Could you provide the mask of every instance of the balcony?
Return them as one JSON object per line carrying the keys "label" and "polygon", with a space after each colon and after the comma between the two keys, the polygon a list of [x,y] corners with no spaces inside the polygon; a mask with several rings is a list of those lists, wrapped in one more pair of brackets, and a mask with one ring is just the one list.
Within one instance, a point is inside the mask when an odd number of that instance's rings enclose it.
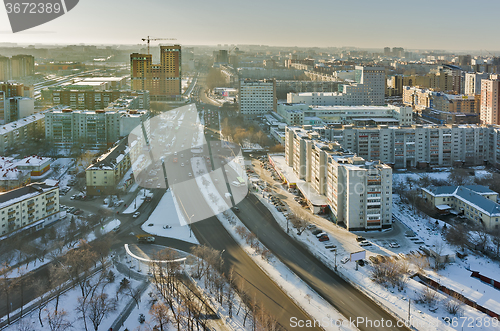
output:
{"label": "balcony", "polygon": [[9,216],[15,214],[15,210],[9,210],[8,213]]}

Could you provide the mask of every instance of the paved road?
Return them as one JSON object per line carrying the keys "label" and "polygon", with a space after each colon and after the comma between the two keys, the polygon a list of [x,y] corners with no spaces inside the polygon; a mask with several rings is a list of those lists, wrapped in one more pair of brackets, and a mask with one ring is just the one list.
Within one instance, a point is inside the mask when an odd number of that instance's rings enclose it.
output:
{"label": "paved road", "polygon": [[[318,293],[329,302],[341,313],[347,318],[356,319],[359,315],[372,320],[392,320],[395,326],[396,322],[393,317],[333,272],[286,234],[276,222],[267,208],[253,195],[250,195],[238,205],[241,211],[238,216],[249,229],[256,234],[263,244],[271,250],[274,254]],[[367,328],[360,325],[360,330],[403,330],[406,328],[377,328],[373,327]]]}

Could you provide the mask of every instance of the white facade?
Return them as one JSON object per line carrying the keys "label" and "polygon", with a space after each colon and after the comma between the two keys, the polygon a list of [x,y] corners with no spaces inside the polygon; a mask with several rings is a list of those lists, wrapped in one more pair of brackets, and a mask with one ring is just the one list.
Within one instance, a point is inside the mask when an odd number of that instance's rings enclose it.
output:
{"label": "white facade", "polygon": [[274,80],[240,80],[239,89],[239,106],[241,114],[248,115],[261,115],[275,110],[275,96],[276,84]]}
{"label": "white facade", "polygon": [[355,76],[356,82],[343,85],[342,92],[316,92],[294,93],[288,93],[287,98],[287,103],[303,103],[308,105],[323,106],[328,106],[341,105],[345,106],[366,105],[385,105],[385,86],[386,82],[385,73],[385,68],[381,67],[369,67],[355,66]]}
{"label": "white facade", "polygon": [[464,94],[467,95],[477,95],[481,94],[481,81],[484,79],[488,79],[490,74],[486,73],[465,73],[464,90]]}
{"label": "white facade", "polygon": [[325,196],[333,216],[338,223],[342,223],[350,230],[363,230],[387,228],[391,226],[392,212],[392,170],[389,166],[376,162],[369,162],[344,150],[336,143],[327,143],[320,141],[318,131],[310,126],[301,127],[287,127],[285,135],[285,163],[292,168],[298,179],[310,184],[315,193],[321,196]]}
{"label": "white facade", "polygon": [[53,222],[59,211],[59,188],[56,186],[51,186],[41,183],[34,183],[24,187],[7,192],[0,196],[0,234],[5,235],[29,226],[35,226],[37,230],[44,227],[44,222]]}
{"label": "white facade", "polygon": [[435,125],[415,125],[411,127],[394,127],[382,125],[377,127],[358,127],[350,126],[318,128],[316,131],[320,133],[321,137],[331,141],[337,142],[344,148],[367,160],[379,160],[384,163],[393,164],[395,168],[422,167],[430,166],[481,165],[486,163],[494,165],[500,164],[500,126],[456,125],[439,126]]}
{"label": "white facade", "polygon": [[312,123],[306,123],[306,119],[313,118],[318,118],[323,124],[359,124],[363,125],[367,123],[380,124],[386,124],[408,126],[413,124],[413,112],[411,107],[397,107],[392,105],[386,106],[308,106],[305,104],[290,104],[286,103],[277,105],[277,113],[283,117],[288,125],[303,125]]}

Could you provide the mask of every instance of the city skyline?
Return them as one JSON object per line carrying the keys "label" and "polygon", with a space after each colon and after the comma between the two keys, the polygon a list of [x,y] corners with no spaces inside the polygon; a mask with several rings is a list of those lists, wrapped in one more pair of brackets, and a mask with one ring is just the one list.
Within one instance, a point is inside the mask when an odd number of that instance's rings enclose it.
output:
{"label": "city skyline", "polygon": [[[177,38],[176,43],[184,45],[203,45],[236,44],[311,47],[350,47],[367,48],[402,47],[406,49],[471,50],[498,51],[490,48],[495,29],[495,23],[469,14],[461,10],[465,5],[464,1],[454,2],[453,8],[444,3],[427,1],[419,2],[418,6],[403,4],[394,0],[386,1],[384,7],[367,0],[362,0],[352,3],[314,1],[308,4],[309,14],[300,3],[283,1],[242,3],[235,5],[224,0],[207,3],[196,0],[188,4],[180,3],[167,3],[157,0],[150,0],[139,3],[128,0],[100,2],[96,0],[81,1],[74,10],[52,21],[24,32],[12,34],[5,9],[0,11],[0,42],[12,42],[23,44],[141,44],[141,39],[149,35],[156,37]],[[483,9],[486,5],[492,12],[500,8],[500,3],[492,3],[483,0],[476,4]],[[477,32],[469,26],[481,26],[481,36]],[[468,24],[452,24],[451,19],[456,22],[464,21]],[[412,25],[408,24],[407,18],[413,19]],[[399,18],[406,26],[397,24]],[[140,16],[140,9],[144,9],[144,14]],[[436,19],[443,15],[444,19]]]}

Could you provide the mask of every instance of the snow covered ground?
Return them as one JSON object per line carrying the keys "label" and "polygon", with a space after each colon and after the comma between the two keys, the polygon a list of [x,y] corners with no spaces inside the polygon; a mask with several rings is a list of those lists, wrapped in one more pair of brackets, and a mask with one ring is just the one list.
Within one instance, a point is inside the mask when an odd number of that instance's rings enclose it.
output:
{"label": "snow covered ground", "polygon": [[[420,295],[425,286],[416,280],[409,278],[404,291],[400,292],[396,289],[380,285],[370,280],[370,266],[361,267],[356,271],[354,262],[340,263],[341,259],[350,256],[350,253],[361,250],[358,245],[345,244],[343,238],[337,237],[340,233],[333,233],[325,230],[330,235],[331,243],[337,245],[337,262],[338,272],[343,278],[368,295],[376,302],[394,315],[403,320],[407,320],[408,312],[408,299],[412,299],[411,308],[412,324],[419,330],[462,330],[462,319],[457,327],[448,326],[441,318],[447,316],[454,317],[445,311],[444,304],[449,297],[444,294],[438,293],[438,309],[434,312],[430,312],[429,307],[414,302]],[[333,270],[335,265],[334,254],[325,249],[324,244],[318,241],[307,229],[298,237],[294,231],[290,231],[291,236],[305,244],[319,259]],[[462,315],[456,318],[468,319],[467,324],[473,319],[485,321],[488,316],[466,305],[462,305]],[[275,216],[282,228],[286,231],[286,218],[264,199],[256,194]],[[497,330],[497,328],[487,327],[474,324],[474,330]],[[444,283],[444,273],[454,277],[453,273],[447,272],[449,265],[444,271],[440,271],[441,283]],[[467,325],[463,325],[463,330],[468,330]],[[493,297],[498,293],[491,291]],[[430,269],[425,271],[431,273]]]}
{"label": "snow covered ground", "polygon": [[[315,319],[322,320],[325,316],[334,321],[347,320],[330,305],[282,263],[278,259],[274,258],[270,262],[266,261],[240,237],[236,233],[235,227],[240,226],[244,226],[234,214],[231,210],[228,210],[228,206],[215,187],[209,175],[204,175],[196,178],[199,188],[207,203],[228,231],[256,263],[265,272],[302,308]],[[339,326],[331,323],[325,327],[325,330],[339,330]],[[351,330],[348,326],[342,325],[340,330]],[[203,177],[207,181],[202,181]],[[225,209],[226,213],[222,213]]]}
{"label": "snow covered ground", "polygon": [[[75,310],[78,305],[78,299],[81,295],[80,287],[76,286],[66,292],[61,296],[59,304],[59,312],[63,309],[65,310],[67,314],[66,319],[73,324],[73,328],[70,330],[79,331],[84,331],[85,329],[83,322],[80,318],[82,315]],[[44,327],[41,326],[38,320],[38,310],[35,310],[27,315],[21,320],[6,327],[4,330],[11,331],[15,331],[20,330],[20,325],[26,323],[31,327],[22,330],[39,331],[43,331],[50,330],[47,321],[44,321]],[[124,308],[130,297],[123,295],[122,294],[117,302],[116,311],[105,316],[98,330],[108,330],[118,313]],[[105,287],[103,293],[107,293],[108,297],[114,298],[120,285],[120,281],[124,278],[114,267],[109,269],[115,274],[115,281]],[[130,284],[132,288],[136,288],[141,283],[133,279],[130,279]],[[52,300],[47,307],[51,310],[54,310],[55,300]],[[89,325],[89,329],[94,329],[91,325],[90,321],[86,321]],[[97,275],[91,278],[94,282],[97,278]],[[42,311],[42,317],[45,318],[46,313]]]}
{"label": "snow covered ground", "polygon": [[184,216],[180,209],[177,201],[172,190],[168,190],[163,196],[159,203],[148,219],[144,222],[141,228],[146,232],[157,236],[174,238],[186,241],[191,243],[198,244],[196,237],[191,233]]}

